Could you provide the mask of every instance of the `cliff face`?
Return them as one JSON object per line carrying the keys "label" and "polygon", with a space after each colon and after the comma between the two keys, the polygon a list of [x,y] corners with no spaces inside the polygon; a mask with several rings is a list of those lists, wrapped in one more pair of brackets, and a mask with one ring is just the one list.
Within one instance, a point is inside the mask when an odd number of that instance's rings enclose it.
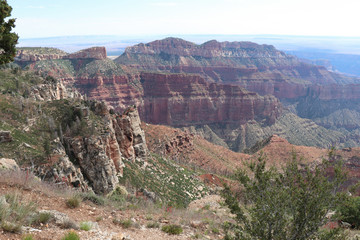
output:
{"label": "cliff face", "polygon": [[146,161],[148,151],[145,139],[145,134],[140,126],[141,122],[138,113],[135,109],[131,108],[122,115],[111,115],[106,104],[98,102],[94,102],[91,108],[96,115],[102,118],[103,124],[99,130],[99,134],[71,136],[65,133],[62,144],[58,139],[51,144],[55,147],[48,160],[51,164],[46,164],[41,166],[36,169],[36,174],[44,179],[69,185],[84,190],[92,189],[96,193],[101,194],[105,194],[115,189],[119,182],[119,177],[123,177],[123,171],[125,166],[123,160],[142,162]]}
{"label": "cliff face", "polygon": [[68,88],[60,81],[61,82],[57,82],[49,84],[43,84],[37,85],[32,87],[29,94],[29,97],[37,101],[48,101],[64,99],[71,98],[76,98],[81,99],[82,97],[80,93],[75,89],[72,89]]}
{"label": "cliff face", "polygon": [[235,122],[243,124],[250,120],[261,120],[265,119],[268,124],[274,123],[276,118],[280,115],[282,107],[276,98],[269,96],[262,97],[254,93],[249,92],[238,86],[225,85],[213,83],[209,83],[199,76],[175,74],[171,75],[148,73],[141,74],[141,80],[144,91],[144,104],[141,110],[141,115],[146,122],[158,124],[164,124],[176,126],[184,126],[188,125]]}

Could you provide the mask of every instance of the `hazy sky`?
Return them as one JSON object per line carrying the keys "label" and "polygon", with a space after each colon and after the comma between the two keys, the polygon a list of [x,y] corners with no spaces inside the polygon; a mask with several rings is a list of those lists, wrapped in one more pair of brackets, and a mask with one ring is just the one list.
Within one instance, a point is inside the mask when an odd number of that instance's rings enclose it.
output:
{"label": "hazy sky", "polygon": [[360,36],[360,13],[360,0],[354,0],[167,0],[72,0],[7,0],[13,8],[12,16],[17,18],[15,31],[23,38],[29,38],[74,35],[160,35],[183,34],[276,34],[326,36]]}

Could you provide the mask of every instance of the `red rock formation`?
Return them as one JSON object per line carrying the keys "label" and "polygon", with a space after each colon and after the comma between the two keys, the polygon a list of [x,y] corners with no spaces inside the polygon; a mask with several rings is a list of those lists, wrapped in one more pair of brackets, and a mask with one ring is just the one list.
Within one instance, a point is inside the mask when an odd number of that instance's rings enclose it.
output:
{"label": "red rock formation", "polygon": [[259,45],[255,43],[247,42],[218,42],[214,40],[200,45],[174,38],[167,38],[167,39],[151,42],[147,44],[139,44],[135,46],[127,48],[124,54],[114,61],[126,65],[130,68],[137,69],[143,71],[158,71],[176,73],[187,73],[198,74],[208,81],[213,82],[219,82],[236,84],[263,95],[267,94],[271,94],[279,98],[288,98],[292,99],[305,96],[310,85],[319,84],[319,85],[353,83],[360,83],[359,79],[346,76],[327,71],[324,67],[305,63],[294,57],[277,50],[273,46],[267,45]]}
{"label": "red rock formation", "polygon": [[199,76],[192,75],[174,74],[170,75],[150,73],[142,73],[141,80],[144,91],[144,104],[141,108],[141,115],[143,120],[150,123],[178,126],[215,123],[227,123],[231,122],[244,123],[250,120],[259,119],[265,119],[270,123],[274,122],[281,112],[281,106],[278,100],[271,96],[266,96],[262,97],[255,93],[249,92],[238,86],[213,83],[209,83]]}
{"label": "red rock formation", "polygon": [[311,86],[309,95],[318,98],[322,100],[359,100],[360,98],[360,84],[354,84],[342,85],[330,84],[332,85],[320,86]]}
{"label": "red rock formation", "polygon": [[250,155],[234,152],[226,148],[209,142],[200,136],[196,135],[177,129],[168,126],[147,124],[141,125],[145,132],[149,151],[153,152],[182,164],[189,166],[191,165],[199,167],[204,170],[214,173],[221,174],[226,174],[230,173],[237,168],[243,166],[244,161],[249,160]]}
{"label": "red rock formation", "polygon": [[136,88],[132,82],[132,78],[125,75],[120,76],[106,77],[100,77],[100,75],[97,79],[89,78],[82,78],[76,79],[75,84],[78,90],[83,94],[85,94],[92,99],[98,100],[100,101],[104,100],[116,110],[121,112],[125,110],[128,106],[132,105],[139,106],[142,104],[142,94],[140,90]]}

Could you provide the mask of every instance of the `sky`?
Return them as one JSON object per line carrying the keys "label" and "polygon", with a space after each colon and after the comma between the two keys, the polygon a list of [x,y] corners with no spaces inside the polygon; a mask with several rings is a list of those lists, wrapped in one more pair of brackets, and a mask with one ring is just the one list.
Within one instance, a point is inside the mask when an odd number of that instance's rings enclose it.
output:
{"label": "sky", "polygon": [[360,36],[360,29],[357,25],[360,21],[360,0],[354,0],[208,0],[96,0],[7,0],[13,8],[12,17],[17,18],[15,31],[22,38],[38,38],[60,36],[91,35],[107,35],[130,36],[188,34],[231,34],[235,35],[248,34],[300,35],[311,36]]}

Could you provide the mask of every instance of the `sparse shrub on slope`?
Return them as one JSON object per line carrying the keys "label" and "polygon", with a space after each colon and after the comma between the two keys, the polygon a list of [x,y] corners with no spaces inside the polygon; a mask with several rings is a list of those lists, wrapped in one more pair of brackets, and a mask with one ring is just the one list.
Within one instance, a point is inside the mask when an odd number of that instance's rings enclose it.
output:
{"label": "sparse shrub on slope", "polygon": [[208,191],[207,187],[202,182],[196,178],[196,172],[194,172],[185,168],[181,167],[170,160],[163,158],[153,153],[152,156],[147,160],[148,164],[147,168],[141,168],[136,162],[130,161],[124,161],[125,165],[123,177],[119,179],[121,184],[128,184],[139,189],[146,189],[156,194],[156,197],[169,205],[176,207],[185,207],[193,200],[200,198],[205,195]]}
{"label": "sparse shrub on slope", "polygon": [[97,205],[101,205],[99,206],[105,205],[106,199],[102,196],[94,194],[96,193],[90,192],[86,192],[88,193],[81,193],[81,198],[82,196],[83,201],[88,201],[92,202]]}
{"label": "sparse shrub on slope", "polygon": [[163,231],[171,235],[178,235],[182,233],[183,231],[182,227],[179,225],[172,224],[170,225],[165,225],[160,229]]}
{"label": "sparse shrub on slope", "polygon": [[80,230],[88,231],[91,230],[92,226],[93,225],[89,222],[81,222],[80,225]]}
{"label": "sparse shrub on slope", "polygon": [[43,224],[47,224],[45,223],[49,222],[52,217],[51,213],[45,212],[41,212],[37,214],[36,214],[33,219],[32,221],[33,223],[38,225]]}
{"label": "sparse shrub on slope", "polygon": [[80,239],[79,235],[75,232],[73,231],[71,231],[67,233],[61,240],[80,240]]}
{"label": "sparse shrub on slope", "polygon": [[72,208],[76,208],[80,206],[81,201],[82,201],[80,196],[76,194],[72,196],[65,200],[67,201],[65,202],[67,207]]}
{"label": "sparse shrub on slope", "polygon": [[35,239],[32,235],[28,234],[24,236],[23,235],[22,240],[35,240]]}
{"label": "sparse shrub on slope", "polygon": [[10,195],[0,196],[0,226],[4,231],[9,232],[20,232],[23,225],[30,225],[31,221],[30,216],[34,213],[36,209],[35,204],[31,202],[29,203],[25,203],[18,194],[8,194]]}

